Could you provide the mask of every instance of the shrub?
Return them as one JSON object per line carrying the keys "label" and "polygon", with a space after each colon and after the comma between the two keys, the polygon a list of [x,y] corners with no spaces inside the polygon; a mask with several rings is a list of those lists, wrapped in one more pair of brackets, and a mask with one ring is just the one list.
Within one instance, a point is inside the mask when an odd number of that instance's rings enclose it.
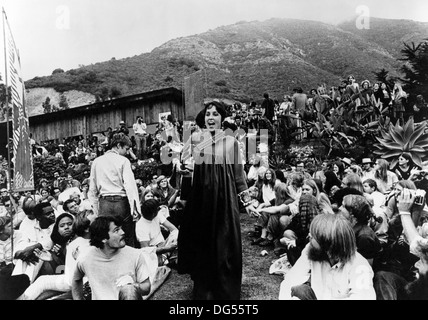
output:
{"label": "shrub", "polygon": [[58,171],[61,175],[65,172],[66,166],[60,159],[50,155],[46,157],[38,156],[33,158],[33,168],[34,180],[36,184],[40,179],[45,178],[49,180],[49,181],[53,180],[53,172]]}

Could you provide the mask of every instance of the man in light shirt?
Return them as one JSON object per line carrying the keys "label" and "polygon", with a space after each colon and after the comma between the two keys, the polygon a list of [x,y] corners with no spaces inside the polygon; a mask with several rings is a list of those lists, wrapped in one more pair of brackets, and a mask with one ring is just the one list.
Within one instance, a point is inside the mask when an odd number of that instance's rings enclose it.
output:
{"label": "man in light shirt", "polygon": [[285,276],[280,287],[279,300],[295,299],[302,300],[375,300],[376,296],[373,284],[373,270],[368,262],[356,249],[355,235],[351,225],[342,215],[319,214],[315,217],[310,226],[310,241],[295,264]]}
{"label": "man in light shirt", "polygon": [[94,212],[99,216],[113,216],[118,217],[125,233],[125,240],[127,245],[133,247],[138,247],[135,231],[135,224],[141,215],[140,201],[136,182],[129,159],[125,157],[131,146],[130,138],[123,133],[117,133],[113,135],[111,142],[111,149],[101,156],[95,159],[91,167],[91,170],[88,197],[92,205]]}
{"label": "man in light shirt", "polygon": [[146,123],[144,123],[142,118],[141,116],[137,116],[137,121],[133,125],[134,134],[136,143],[137,153],[136,157],[140,160],[145,158],[146,148],[146,141],[147,135],[146,131],[147,127]]}

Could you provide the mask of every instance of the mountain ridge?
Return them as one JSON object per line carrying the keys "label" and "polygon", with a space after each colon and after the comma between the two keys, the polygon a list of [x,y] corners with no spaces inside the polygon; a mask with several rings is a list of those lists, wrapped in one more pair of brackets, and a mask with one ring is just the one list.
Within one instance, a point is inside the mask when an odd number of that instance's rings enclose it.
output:
{"label": "mountain ridge", "polygon": [[118,60],[114,59],[89,65],[44,77],[36,77],[25,82],[29,94],[32,88],[50,87],[59,92],[77,90],[91,94],[100,99],[143,92],[171,86],[183,90],[183,78],[199,70],[204,70],[205,89],[207,96],[248,102],[252,100],[261,101],[264,92],[269,92],[274,99],[282,100],[283,95],[291,92],[294,87],[301,86],[307,91],[323,83],[329,86],[338,84],[350,74],[354,75],[359,82],[365,79],[374,81],[374,72],[385,68],[393,76],[400,75],[399,69],[402,63],[398,61],[403,42],[419,42],[428,37],[428,23],[402,19],[398,20],[370,18],[370,30],[359,30],[351,20],[334,25],[316,21],[306,20],[273,18],[263,21],[239,22],[190,36],[172,39],[155,48],[150,52]]}

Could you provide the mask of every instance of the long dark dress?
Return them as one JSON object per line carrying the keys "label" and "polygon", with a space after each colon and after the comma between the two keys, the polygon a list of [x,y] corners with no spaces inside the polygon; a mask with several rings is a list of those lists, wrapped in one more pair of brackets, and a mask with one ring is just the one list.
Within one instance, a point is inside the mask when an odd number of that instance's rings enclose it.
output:
{"label": "long dark dress", "polygon": [[[240,160],[240,155],[237,141],[233,137],[227,136],[215,144],[211,144],[213,152],[205,150],[204,157],[212,159],[210,164],[208,160],[202,161],[200,154],[194,154],[195,160],[192,189],[183,216],[178,239],[178,273],[189,273],[194,283],[194,298],[198,300],[211,299],[229,299],[236,300],[240,299],[240,295],[242,276],[242,252],[239,210],[238,193],[247,189],[243,166]],[[209,155],[214,152],[215,156]]]}

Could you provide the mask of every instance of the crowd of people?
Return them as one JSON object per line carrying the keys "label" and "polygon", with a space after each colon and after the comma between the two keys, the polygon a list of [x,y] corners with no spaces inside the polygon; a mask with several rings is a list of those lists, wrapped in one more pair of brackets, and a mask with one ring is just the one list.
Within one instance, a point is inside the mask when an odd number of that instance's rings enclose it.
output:
{"label": "crowd of people", "polygon": [[[271,143],[279,124],[279,116],[288,114],[297,128],[302,127],[302,120],[330,114],[330,103],[356,111],[363,105],[388,110],[396,120],[404,119],[405,108],[396,100],[406,95],[398,85],[391,93],[381,85],[371,87],[368,81],[363,82],[360,89],[351,75],[346,86],[331,89],[330,95],[321,87],[307,95],[299,87],[280,104],[265,94],[262,104],[235,104],[228,107],[217,101],[207,102],[191,126],[191,139],[183,142],[183,124],[169,116],[162,119],[155,132],[149,132],[141,117],[136,118],[131,136],[127,124],[122,121],[116,129],[108,128],[101,141],[96,137],[65,139],[59,144],[40,144],[32,141],[34,157],[56,156],[67,169],[52,171],[52,178],[38,180],[35,191],[9,193],[7,178],[1,180],[0,229],[0,299],[36,300],[41,299],[143,300],[149,298],[164,282],[173,267],[181,274],[190,274],[193,285],[193,298],[197,300],[239,300],[241,295],[243,261],[240,214],[248,214],[254,221],[254,230],[250,231],[251,245],[272,250],[279,257],[286,257],[291,266],[278,289],[278,299],[426,299],[428,262],[428,162],[418,167],[408,153],[400,154],[395,169],[383,158],[364,158],[359,161],[349,158],[325,159],[317,168],[301,161],[285,169],[273,168],[257,153],[247,158],[237,135],[224,134],[225,129],[244,132],[268,130]],[[135,177],[133,163],[155,160],[161,162],[163,151],[172,156],[172,162],[164,165],[147,182]],[[7,162],[2,156],[0,166],[7,172]],[[420,103],[417,108],[425,112],[426,104]]]}

